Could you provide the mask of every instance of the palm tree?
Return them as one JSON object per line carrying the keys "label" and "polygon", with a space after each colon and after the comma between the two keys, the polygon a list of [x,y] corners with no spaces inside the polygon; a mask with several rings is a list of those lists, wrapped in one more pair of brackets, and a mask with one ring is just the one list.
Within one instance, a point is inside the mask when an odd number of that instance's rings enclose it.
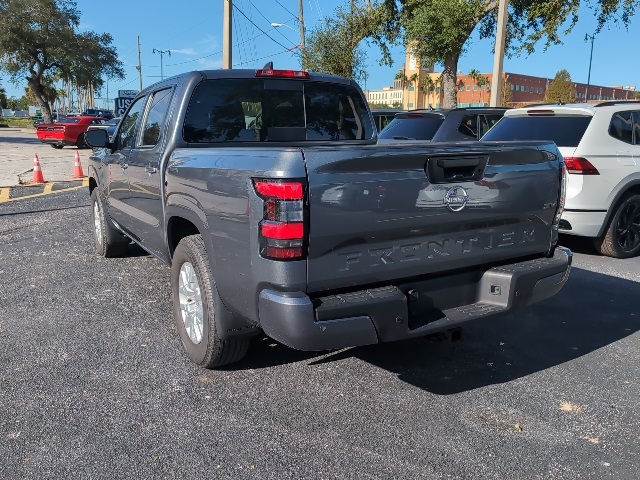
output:
{"label": "palm tree", "polygon": [[[418,91],[416,87],[415,89],[415,85],[419,77],[418,73],[413,73],[409,78],[409,82],[410,86],[414,86],[414,91],[415,91],[414,95],[414,99],[416,106],[417,104],[417,97]],[[413,107],[416,108],[418,107]]]}
{"label": "palm tree", "polygon": [[[404,106],[404,91],[405,87],[408,82],[408,79],[403,69],[395,75],[394,79],[396,80],[400,80],[401,86],[403,91],[403,95],[402,102]],[[407,97],[407,103],[408,101],[408,95]]]}
{"label": "palm tree", "polygon": [[484,107],[484,87],[489,85],[490,83],[489,78],[486,76],[480,75],[476,82],[479,87],[480,87],[481,95],[481,101]]}
{"label": "palm tree", "polygon": [[479,71],[475,69],[473,69],[469,71],[468,76],[474,83],[474,89],[472,92],[472,97],[471,95],[472,102],[473,104],[475,87],[476,86],[478,85],[478,80],[481,75]]}
{"label": "palm tree", "polygon": [[435,79],[434,84],[436,89],[438,93],[438,102],[441,106],[443,103],[443,86],[444,80],[442,75],[440,75]]}
{"label": "palm tree", "polygon": [[428,101],[432,95],[435,90],[436,85],[435,82],[431,76],[429,75],[422,80],[422,87],[423,91],[426,91],[427,95],[427,102],[431,108],[432,103]]}

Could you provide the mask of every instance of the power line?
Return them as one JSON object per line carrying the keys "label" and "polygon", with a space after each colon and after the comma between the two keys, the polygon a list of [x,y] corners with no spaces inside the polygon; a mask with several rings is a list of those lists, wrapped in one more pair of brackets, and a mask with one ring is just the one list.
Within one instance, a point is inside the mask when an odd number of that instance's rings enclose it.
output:
{"label": "power line", "polygon": [[[263,14],[260,11],[251,0],[249,0],[249,2],[253,7],[263,18],[267,23],[271,24],[272,22]],[[290,41],[287,37],[286,35],[276,28],[277,33],[279,33],[285,40]]]}
{"label": "power line", "polygon": [[277,3],[294,18],[297,18],[297,16],[285,7],[279,0],[275,0],[276,2]]}
{"label": "power line", "polygon": [[270,39],[275,43],[279,45],[283,48],[287,49],[289,47],[287,47],[276,40],[259,27],[255,22],[248,18],[246,14],[234,4],[233,5],[234,9],[235,9],[242,15],[259,30]]}

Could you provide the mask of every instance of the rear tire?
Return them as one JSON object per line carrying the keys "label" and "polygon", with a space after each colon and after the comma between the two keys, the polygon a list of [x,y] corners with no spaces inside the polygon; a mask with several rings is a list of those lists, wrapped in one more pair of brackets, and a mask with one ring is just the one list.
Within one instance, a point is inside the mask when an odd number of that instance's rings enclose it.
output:
{"label": "rear tire", "polygon": [[636,194],[631,194],[622,198],[611,218],[605,233],[600,237],[594,238],[594,246],[601,254],[615,258],[628,258],[636,256],[640,253],[640,195]]}
{"label": "rear tire", "polygon": [[63,145],[52,145],[54,144],[50,145],[53,147],[51,148],[58,149],[62,149],[63,147]]}
{"label": "rear tire", "polygon": [[171,269],[171,280],[174,315],[174,319],[184,348],[191,361],[200,366],[209,369],[239,361],[245,356],[251,339],[244,337],[234,337],[221,339],[217,331],[216,317],[223,314],[224,307],[214,283],[203,239],[200,235],[191,235],[182,239],[177,246],[173,257]]}
{"label": "rear tire", "polygon": [[94,188],[91,194],[91,225],[94,235],[94,241],[97,253],[102,257],[109,258],[124,256],[128,249],[129,239],[117,230],[105,213],[102,201],[100,197],[98,188]]}
{"label": "rear tire", "polygon": [[89,147],[85,141],[85,134],[83,133],[81,133],[78,137],[76,141],[76,145],[78,149],[81,149]]}

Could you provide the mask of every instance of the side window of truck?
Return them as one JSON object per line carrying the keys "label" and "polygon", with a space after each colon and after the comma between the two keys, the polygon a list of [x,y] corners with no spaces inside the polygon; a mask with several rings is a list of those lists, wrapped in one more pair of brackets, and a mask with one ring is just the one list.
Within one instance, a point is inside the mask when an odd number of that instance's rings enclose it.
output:
{"label": "side window of truck", "polygon": [[134,148],[136,143],[136,139],[141,117],[143,113],[146,102],[146,97],[142,97],[135,101],[130,108],[121,122],[121,127],[119,131],[118,137],[115,142],[117,150],[128,148]]}
{"label": "side window of truck", "polygon": [[157,144],[160,138],[162,126],[164,125],[164,121],[167,114],[172,96],[172,89],[168,88],[154,93],[151,101],[151,105],[145,119],[142,137],[142,146],[153,146]]}

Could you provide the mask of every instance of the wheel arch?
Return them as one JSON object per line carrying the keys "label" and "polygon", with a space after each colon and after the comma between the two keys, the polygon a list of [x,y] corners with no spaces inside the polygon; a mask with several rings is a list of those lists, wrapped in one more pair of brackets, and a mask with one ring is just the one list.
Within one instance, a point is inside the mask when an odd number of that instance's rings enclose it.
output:
{"label": "wheel arch", "polygon": [[612,216],[615,214],[616,209],[624,197],[625,198],[630,195],[636,194],[640,195],[640,177],[627,183],[624,187],[620,189],[611,202],[606,215],[605,220],[601,226],[598,232],[598,237],[604,234],[608,226]]}
{"label": "wheel arch", "polygon": [[240,314],[225,301],[224,289],[219,288],[216,275],[216,266],[215,247],[212,240],[212,236],[208,234],[209,229],[203,211],[198,212],[181,206],[172,205],[167,207],[166,212],[166,239],[171,260],[180,241],[185,237],[198,234],[203,238],[212,274],[212,279],[221,301],[222,312],[220,316],[215,318],[221,339],[241,335],[255,335],[261,329]]}

